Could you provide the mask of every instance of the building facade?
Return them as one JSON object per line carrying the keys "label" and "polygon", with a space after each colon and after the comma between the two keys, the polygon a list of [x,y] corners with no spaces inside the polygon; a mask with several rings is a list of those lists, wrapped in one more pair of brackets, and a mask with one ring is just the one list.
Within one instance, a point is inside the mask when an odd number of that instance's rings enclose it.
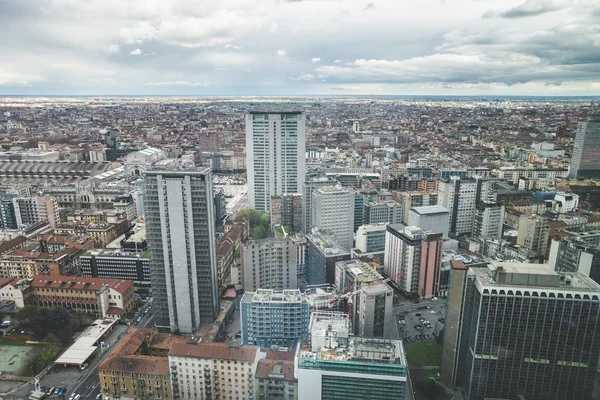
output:
{"label": "building facade", "polygon": [[293,194],[286,194],[279,196],[273,196],[271,199],[271,226],[281,225],[282,226],[288,226],[292,231],[297,232],[302,231],[302,213],[303,207],[302,194],[295,193]]}
{"label": "building facade", "polygon": [[438,205],[432,205],[430,206],[414,207],[409,210],[408,223],[409,226],[417,226],[423,230],[435,233],[441,233],[443,238],[448,238],[449,220],[449,211],[445,207]]}
{"label": "building facade", "polygon": [[331,235],[314,229],[311,234],[307,235],[306,279],[307,285],[321,285],[327,283],[334,284],[335,280],[335,263],[344,260],[349,260],[351,257],[351,253],[339,244]]}
{"label": "building facade", "polygon": [[322,177],[324,178],[314,178],[302,183],[302,212],[303,216],[302,225],[302,231],[306,234],[310,233],[312,228],[312,203],[313,199],[312,194],[313,190],[323,187],[331,186],[335,186],[337,182],[334,178],[328,178]]}
{"label": "building facade", "polygon": [[276,290],[293,289],[297,289],[297,266],[298,246],[290,237],[284,238],[273,238],[257,240],[251,240],[242,244],[241,249],[242,283],[246,291],[253,291],[257,289],[272,289]]}
{"label": "building facade", "polygon": [[481,201],[476,206],[475,222],[474,225],[473,236],[477,238],[481,238],[500,239],[502,236],[504,221],[505,206],[501,204]]}
{"label": "building facade", "polygon": [[83,254],[79,257],[81,274],[86,277],[124,279],[133,280],[137,287],[150,287],[150,271],[148,253],[128,253],[116,250],[112,250],[94,249]]}
{"label": "building facade", "polygon": [[600,178],[600,117],[593,117],[587,121],[578,123],[569,172],[569,177],[574,178]]}
{"label": "building facade", "polygon": [[289,193],[300,193],[302,184],[305,180],[305,116],[300,112],[269,113],[265,112],[251,112],[246,115],[246,168],[248,172],[248,197],[249,207],[269,214],[271,196],[278,196]]}
{"label": "building facade", "polygon": [[441,180],[439,184],[438,200],[438,204],[448,209],[450,213],[449,224],[449,233],[452,235],[470,235],[473,230],[475,211],[475,206],[477,201],[478,185],[478,181],[474,179],[461,179],[454,177],[449,178],[451,179]]}
{"label": "building facade", "polygon": [[537,215],[521,215],[519,219],[519,224],[517,240],[517,244],[522,246],[533,252],[533,253],[537,259],[542,260],[546,259],[546,253],[548,242],[549,228],[548,221],[545,217]]}
{"label": "building facade", "polygon": [[262,348],[268,348],[275,346],[293,348],[304,338],[308,336],[309,307],[305,296],[298,290],[284,290],[280,292],[267,289],[259,289],[255,292],[246,292],[241,301],[241,313],[242,343],[260,346]]}
{"label": "building facade", "polygon": [[354,220],[354,193],[348,189],[339,186],[335,187],[325,187],[313,190],[311,227],[328,233],[335,237],[336,241],[346,249],[351,249],[353,244]]}
{"label": "building facade", "polygon": [[157,325],[167,327],[173,332],[192,333],[202,324],[213,323],[219,309],[218,277],[216,257],[216,238],[214,218],[212,176],[209,169],[178,169],[171,164],[165,164],[146,172],[145,187],[146,231],[150,254],[150,271]]}
{"label": "building facade", "polygon": [[[358,229],[356,233],[355,247],[352,251],[359,255],[366,255],[379,257],[381,263],[384,263],[385,250],[386,224],[377,224],[375,225],[361,225]],[[356,250],[361,252],[357,253]]]}
{"label": "building facade", "polygon": [[452,330],[451,334],[446,333],[442,365],[442,377],[451,387],[462,386],[467,400],[481,400],[490,398],[548,400],[588,399],[592,392],[600,354],[600,286],[588,277],[577,273],[557,273],[546,265],[497,263],[487,268],[471,268],[464,275],[464,269],[458,273],[458,290],[454,290],[455,276],[452,277],[448,314]]}

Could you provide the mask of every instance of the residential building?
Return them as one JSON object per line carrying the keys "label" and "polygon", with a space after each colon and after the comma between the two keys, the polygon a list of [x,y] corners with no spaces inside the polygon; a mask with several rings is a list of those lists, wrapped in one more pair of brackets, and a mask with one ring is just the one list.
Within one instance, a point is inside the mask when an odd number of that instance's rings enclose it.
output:
{"label": "residential building", "polygon": [[171,373],[171,382],[175,399],[178,395],[181,400],[205,400],[228,399],[250,400],[255,398],[254,391],[256,369],[262,354],[257,346],[243,345],[239,347],[230,347],[227,343],[201,342],[197,340],[191,340],[187,342],[178,341],[172,344],[168,356]]}
{"label": "residential building", "polygon": [[549,228],[548,221],[545,217],[537,215],[521,215],[519,219],[519,223],[517,240],[517,244],[526,248],[535,254],[535,257],[541,260],[546,259],[546,253],[548,242]]}
{"label": "residential building", "polygon": [[350,252],[343,247],[329,234],[316,230],[312,230],[314,231],[306,236],[308,245],[307,247],[306,268],[306,283],[309,285],[318,285],[327,283],[334,284],[335,280],[335,263],[344,260],[349,260],[351,256]]}
{"label": "residential building", "polygon": [[421,257],[419,271],[418,294],[421,299],[430,299],[441,294],[447,289],[447,285],[444,284],[444,280],[442,276],[442,257],[444,245],[444,239],[441,233],[425,233],[422,235],[421,248]]}
{"label": "residential building", "polygon": [[562,214],[572,212],[578,210],[579,206],[579,195],[572,193],[556,193],[552,202],[552,209],[557,212]]}
{"label": "residential building", "polygon": [[504,221],[505,206],[503,204],[481,201],[476,206],[475,221],[474,223],[473,236],[477,238],[481,238],[500,239],[502,236]]}
{"label": "residential building", "polygon": [[324,187],[313,190],[312,194],[313,198],[311,208],[312,215],[311,222],[312,228],[317,228],[321,231],[326,232],[335,237],[336,241],[346,249],[351,249],[353,244],[354,212],[354,193],[348,189],[339,186],[335,187]]}
{"label": "residential building", "polygon": [[600,117],[591,117],[586,121],[579,122],[577,128],[573,149],[569,171],[569,177],[574,178],[600,178]]}
{"label": "residential building", "polygon": [[298,400],[341,399],[382,400],[404,400],[407,387],[407,365],[402,341],[377,338],[369,338],[350,336],[346,315],[339,313],[320,313],[312,313],[310,325],[310,340],[308,346],[298,346],[295,359],[296,370],[295,375],[298,380]]}
{"label": "residential building", "polygon": [[255,400],[262,400],[279,399],[284,400],[298,400],[298,393],[297,380],[294,375],[294,361],[295,351],[269,351],[266,352],[266,358],[259,360],[255,377],[256,383]]}
{"label": "residential building", "polygon": [[52,253],[49,253],[37,250],[30,251],[23,249],[12,250],[0,256],[0,277],[15,277],[30,278],[36,275],[75,275],[79,274],[80,266],[79,256],[82,252],[76,248],[67,248],[67,249]]}
{"label": "residential building", "polygon": [[334,178],[328,178],[322,177],[324,178],[314,178],[302,183],[302,200],[303,204],[302,209],[303,218],[302,225],[302,231],[306,234],[311,232],[312,228],[312,205],[313,199],[312,194],[313,190],[323,187],[331,186],[335,186],[337,182]]}
{"label": "residential building", "polygon": [[355,247],[354,247],[353,252],[358,256],[366,256],[379,257],[380,263],[384,264],[386,229],[386,224],[376,224],[372,225],[361,225],[358,229],[356,233]]}
{"label": "residential building", "polygon": [[563,179],[567,177],[569,170],[565,168],[547,168],[525,167],[500,167],[498,170],[498,178],[502,180],[507,180],[515,185],[519,183],[519,178],[527,178],[532,180],[547,179]]}
{"label": "residential building", "polygon": [[[593,388],[600,354],[600,331],[598,325],[600,314],[600,286],[587,276],[578,273],[556,272],[545,264],[494,263],[487,268],[465,268],[460,266],[452,271],[448,316],[444,341],[441,376],[448,386],[462,388],[466,400],[477,400],[489,398],[549,400],[588,399]],[[515,340],[514,332],[522,332]]]}
{"label": "residential building", "polygon": [[145,185],[146,232],[150,253],[150,270],[157,327],[168,327],[172,332],[193,333],[200,325],[213,323],[219,309],[218,275],[216,259],[216,237],[214,219],[212,176],[209,169],[187,168],[180,163],[173,160],[165,160],[146,172]]}
{"label": "residential building", "polygon": [[134,307],[134,294],[133,281],[118,279],[65,276],[36,275],[20,288],[29,295],[29,302],[41,307],[65,307],[77,312],[83,312],[94,313],[101,317],[119,317]]}
{"label": "residential building", "polygon": [[590,277],[595,281],[600,283],[600,230],[581,232],[574,236],[552,239],[550,247],[548,265],[556,271],[563,272],[578,272]]}
{"label": "residential building", "polygon": [[264,289],[272,289],[276,290],[293,289],[297,289],[297,267],[298,245],[289,237],[284,238],[273,238],[247,241],[241,245],[242,283],[246,291],[254,291],[259,288]]}
{"label": "residential building", "polygon": [[394,334],[396,322],[393,311],[393,289],[386,283],[382,283],[384,277],[373,267],[367,263],[359,260],[350,260],[336,262],[336,287],[339,293],[353,293],[362,290],[354,295],[347,298],[347,305],[346,309],[348,314],[351,332],[355,335],[368,337],[389,338]]}
{"label": "residential building", "polygon": [[271,196],[300,192],[302,183],[305,182],[305,116],[300,112],[282,112],[278,113],[262,112],[251,112],[246,115],[246,169],[248,173],[248,199],[249,207],[269,214]]}
{"label": "residential building", "polygon": [[441,233],[443,238],[448,239],[449,219],[450,217],[448,209],[439,205],[432,205],[430,206],[413,207],[409,210],[408,223],[409,226],[416,226],[425,231],[436,233]]}
{"label": "residential building", "polygon": [[438,204],[438,181],[432,181],[436,183],[436,188],[434,193],[411,192],[401,193],[397,193],[398,202],[400,206],[401,217],[399,223],[405,224],[409,224],[408,220],[409,216],[410,209],[414,207],[432,206]]}
{"label": "residential building", "polygon": [[402,217],[401,213],[402,211],[400,205],[395,201],[369,201],[364,204],[363,225],[367,225],[385,223],[399,223]]}
{"label": "residential building", "polygon": [[108,397],[132,400],[141,398],[162,399],[173,399],[170,376],[168,354],[171,344],[184,339],[167,334],[160,334],[156,328],[138,328],[132,327],[126,333],[114,346],[98,366],[98,374],[101,393]]}
{"label": "residential building", "polygon": [[387,275],[393,279],[400,289],[406,293],[418,293],[418,287],[421,257],[421,235],[423,231],[419,228],[415,226],[405,226],[401,224],[389,224],[386,228],[385,260],[384,271]]}
{"label": "residential building", "polygon": [[138,253],[130,253],[119,250],[97,249],[92,249],[79,256],[81,275],[85,277],[104,278],[126,279],[134,281],[135,287],[150,287],[150,272],[148,252]]}
{"label": "residential building", "polygon": [[308,336],[309,307],[305,296],[298,289],[292,290],[275,291],[271,289],[259,289],[254,292],[246,292],[241,301],[241,315],[242,343],[260,346],[262,348],[268,348],[275,346],[294,348],[304,338]]}
{"label": "residential building", "polygon": [[271,226],[275,226],[280,225],[289,227],[293,232],[298,232],[302,231],[302,224],[303,218],[302,213],[303,207],[302,194],[298,193],[291,194],[284,194],[280,196],[273,196],[271,199]]}
{"label": "residential building", "polygon": [[452,177],[449,179],[440,181],[439,185],[438,200],[438,204],[448,209],[450,213],[449,224],[449,234],[455,236],[468,235],[472,234],[475,214],[475,207],[477,200],[478,186],[478,180],[472,179],[460,179],[456,177]]}

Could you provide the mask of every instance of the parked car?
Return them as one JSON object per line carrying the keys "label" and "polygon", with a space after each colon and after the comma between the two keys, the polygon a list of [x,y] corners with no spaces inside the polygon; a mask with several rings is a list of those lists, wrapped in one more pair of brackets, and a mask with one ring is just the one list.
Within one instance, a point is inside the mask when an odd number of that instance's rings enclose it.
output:
{"label": "parked car", "polygon": [[77,394],[74,399],[75,400],[80,400],[81,396],[81,394]]}
{"label": "parked car", "polygon": [[419,317],[422,315],[420,313],[416,313],[415,316]]}
{"label": "parked car", "polygon": [[46,394],[47,396],[51,396],[54,392],[55,391],[55,387],[51,387],[53,388],[50,388]]}
{"label": "parked car", "polygon": [[429,334],[426,334],[425,336],[427,340],[428,338],[428,340],[432,338],[433,337]]}
{"label": "parked car", "polygon": [[55,388],[54,394],[57,395],[60,391],[62,388],[60,387],[56,387],[58,388]]}
{"label": "parked car", "polygon": [[100,393],[98,394],[97,394],[95,399],[97,400],[101,400],[102,398],[102,394]]}
{"label": "parked car", "polygon": [[88,367],[88,363],[85,363],[80,366],[80,370],[82,370],[82,371],[86,369]]}
{"label": "parked car", "polygon": [[431,309],[430,314],[437,314],[437,311],[433,310],[432,311]]}

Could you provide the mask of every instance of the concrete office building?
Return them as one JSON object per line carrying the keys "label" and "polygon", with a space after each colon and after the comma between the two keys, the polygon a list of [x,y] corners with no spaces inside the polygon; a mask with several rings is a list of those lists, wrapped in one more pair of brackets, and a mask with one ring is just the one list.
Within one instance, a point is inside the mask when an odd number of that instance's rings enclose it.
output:
{"label": "concrete office building", "polygon": [[436,193],[411,192],[403,193],[398,194],[398,201],[400,206],[401,212],[401,218],[399,223],[405,224],[409,224],[408,220],[409,216],[410,209],[414,207],[433,206],[438,204],[437,181],[436,182]]}
{"label": "concrete office building", "polygon": [[432,206],[414,207],[409,210],[408,225],[411,226],[417,226],[425,231],[436,233],[441,233],[443,238],[448,239],[449,219],[450,217],[448,209],[439,205],[430,205]]}
{"label": "concrete office building", "polygon": [[105,278],[126,279],[133,280],[136,287],[150,287],[150,271],[148,253],[131,253],[118,250],[95,249],[86,252],[79,257],[81,274],[83,277]]}
{"label": "concrete office building", "polygon": [[367,225],[383,223],[399,223],[402,218],[402,210],[399,204],[395,201],[369,201],[364,204],[363,225]]}
{"label": "concrete office building", "polygon": [[578,272],[590,277],[596,282],[600,282],[600,230],[582,232],[574,236],[552,239],[550,247],[548,265],[558,272]]}
{"label": "concrete office building", "polygon": [[323,178],[314,178],[308,181],[302,183],[302,212],[303,216],[302,225],[302,231],[306,234],[311,232],[312,226],[312,204],[313,200],[312,193],[314,189],[330,186],[334,186],[338,183],[335,179],[322,177]]}
{"label": "concrete office building", "polygon": [[368,256],[379,257],[381,263],[384,263],[385,250],[386,224],[376,224],[374,225],[361,225],[356,232],[355,246],[353,250],[353,253],[358,256]]}
{"label": "concrete office building", "polygon": [[305,295],[298,290],[292,290],[274,291],[270,289],[259,289],[254,292],[246,292],[241,301],[241,315],[242,343],[260,346],[262,348],[268,348],[275,346],[294,348],[304,338],[308,336],[309,308]]}
{"label": "concrete office building", "polygon": [[351,257],[351,253],[343,247],[329,234],[314,229],[307,237],[306,280],[308,285],[334,284],[335,280],[335,263],[344,260],[349,260]]}
{"label": "concrete office building", "polygon": [[354,211],[354,193],[348,189],[339,186],[335,187],[325,187],[313,190],[311,227],[328,233],[334,237],[338,243],[348,250],[352,248],[353,243]]}
{"label": "concrete office building", "polygon": [[241,251],[242,283],[246,291],[253,291],[259,289],[274,289],[280,291],[286,289],[297,289],[297,268],[298,246],[290,237],[284,238],[272,238],[257,240],[251,240],[242,244]]}
{"label": "concrete office building", "polygon": [[279,196],[273,196],[271,199],[271,210],[270,214],[271,220],[270,222],[272,227],[277,225],[284,226],[288,226],[292,231],[297,232],[302,231],[302,223],[303,219],[302,214],[303,206],[302,195],[299,193],[295,193],[291,194],[286,194]]}
{"label": "concrete office building", "polygon": [[438,204],[448,209],[450,213],[449,224],[449,231],[450,235],[470,235],[473,230],[475,211],[475,206],[477,201],[478,185],[478,180],[472,179],[461,179],[453,177],[446,180],[441,180],[439,184],[438,199]]}
{"label": "concrete office building", "polygon": [[567,213],[575,211],[579,208],[579,195],[572,193],[557,193],[552,201],[552,209],[559,213]]}
{"label": "concrete office building", "polygon": [[302,182],[305,182],[305,116],[300,112],[282,112],[278,113],[262,112],[251,112],[246,115],[246,163],[248,175],[248,197],[249,207],[266,213],[270,213],[270,203],[271,197],[291,193],[300,193]]}
{"label": "concrete office building", "polygon": [[216,240],[214,216],[212,177],[210,169],[187,168],[176,160],[165,160],[154,165],[153,169],[146,172],[145,187],[146,231],[150,254],[150,270],[157,326],[169,328],[172,332],[193,333],[200,325],[213,323],[219,309],[219,301],[216,253]]}
{"label": "concrete office building", "polygon": [[336,287],[339,293],[349,293],[364,288],[363,291],[347,299],[347,310],[353,334],[360,336],[386,338],[392,337],[395,331],[395,320],[393,310],[393,289],[386,283],[381,283],[385,278],[374,268],[366,263],[359,260],[350,260],[336,262]]}
{"label": "concrete office building", "polygon": [[462,387],[466,400],[501,399],[564,400],[589,399],[594,385],[600,352],[600,286],[587,276],[577,273],[558,273],[546,265],[528,264],[495,263],[487,268],[468,268],[458,263],[453,265],[442,362],[441,377],[449,387]]}
{"label": "concrete office building", "polygon": [[588,121],[578,123],[569,172],[569,178],[600,178],[600,117],[596,116],[588,119]]}
{"label": "concrete office building", "polygon": [[310,340],[308,346],[298,346],[295,359],[295,374],[298,381],[298,400],[346,399],[377,400],[404,400],[407,387],[407,365],[403,346],[401,340],[395,340],[350,336],[346,316],[341,313],[312,313],[310,324]]}
{"label": "concrete office building", "polygon": [[542,261],[546,259],[546,253],[548,242],[549,229],[548,220],[544,217],[537,215],[521,215],[519,219],[519,224],[517,240],[517,244],[526,248],[532,252],[536,258]]}
{"label": "concrete office building", "polygon": [[473,236],[477,238],[481,238],[500,239],[502,236],[504,221],[505,206],[501,204],[481,201],[476,206],[475,223],[474,225]]}

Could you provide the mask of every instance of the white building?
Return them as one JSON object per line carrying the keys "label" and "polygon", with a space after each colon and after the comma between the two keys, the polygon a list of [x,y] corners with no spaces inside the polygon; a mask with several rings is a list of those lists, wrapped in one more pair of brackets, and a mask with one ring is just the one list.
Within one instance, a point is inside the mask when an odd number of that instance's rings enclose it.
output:
{"label": "white building", "polygon": [[569,170],[562,168],[545,168],[523,167],[500,167],[498,170],[498,178],[502,180],[507,180],[514,184],[518,184],[519,178],[540,179],[549,179],[566,178]]}
{"label": "white building", "polygon": [[163,150],[157,148],[150,147],[128,154],[125,159],[125,173],[129,176],[140,176],[148,170],[154,163],[167,157],[167,153]]}
{"label": "white building", "polygon": [[257,240],[251,240],[242,244],[241,253],[242,279],[242,284],[246,292],[253,292],[259,288],[266,289],[273,289],[279,291],[286,289],[297,289],[297,270],[298,244],[288,237],[284,238],[273,238]]}
{"label": "white building", "polygon": [[472,179],[463,179],[452,177],[447,180],[443,180],[439,182],[438,197],[438,204],[446,208],[450,212],[449,225],[449,234],[454,235],[471,234],[473,229],[475,213],[475,207],[478,189],[478,180]]}
{"label": "white building", "polygon": [[212,175],[209,169],[188,168],[176,161],[170,164],[165,160],[146,172],[145,189],[145,216],[147,239],[150,250],[150,270],[157,326],[168,327],[172,332],[193,333],[202,324],[212,324],[219,310],[219,299],[216,254],[216,242]]}
{"label": "white building", "polygon": [[340,245],[348,250],[352,248],[353,241],[354,221],[354,193],[348,189],[339,186],[319,188],[313,191],[311,226],[332,235]]}
{"label": "white building", "polygon": [[480,202],[476,208],[475,222],[473,236],[477,238],[481,238],[500,239],[502,236],[505,210],[505,206],[501,204],[488,202]]}
{"label": "white building", "polygon": [[401,224],[388,224],[387,228],[385,248],[385,258],[384,271],[389,277],[393,277],[395,282],[404,292],[411,293],[417,293],[418,291],[421,257],[422,230],[415,226],[405,226]]}
{"label": "white building", "polygon": [[355,249],[358,249],[362,255],[366,255],[383,256],[385,249],[386,223],[370,225],[360,225],[356,233]]}
{"label": "white building", "polygon": [[181,400],[211,400],[219,398],[224,399],[253,400],[256,368],[262,354],[258,346],[250,346],[230,347],[227,343],[201,342],[197,339],[188,341],[177,341],[171,346],[168,357],[171,375],[171,382],[173,393],[178,393]]}
{"label": "white building", "polygon": [[579,195],[572,193],[557,193],[554,198],[552,202],[552,209],[560,213],[566,213],[578,210],[579,199]]}
{"label": "white building", "polygon": [[570,166],[569,177],[574,178],[600,178],[600,117],[593,117],[585,122],[579,122],[577,129]]}
{"label": "white building", "polygon": [[250,112],[246,117],[246,164],[248,175],[248,197],[249,207],[268,213],[270,212],[270,202],[271,196],[300,192],[302,184],[305,180],[305,116],[300,112],[284,112],[280,113],[258,112]]}
{"label": "white building", "polygon": [[449,211],[445,207],[438,205],[431,205],[433,206],[414,207],[410,209],[408,219],[408,226],[417,226],[423,230],[435,233],[442,233],[442,237],[447,240],[448,236],[449,222],[450,218]]}

